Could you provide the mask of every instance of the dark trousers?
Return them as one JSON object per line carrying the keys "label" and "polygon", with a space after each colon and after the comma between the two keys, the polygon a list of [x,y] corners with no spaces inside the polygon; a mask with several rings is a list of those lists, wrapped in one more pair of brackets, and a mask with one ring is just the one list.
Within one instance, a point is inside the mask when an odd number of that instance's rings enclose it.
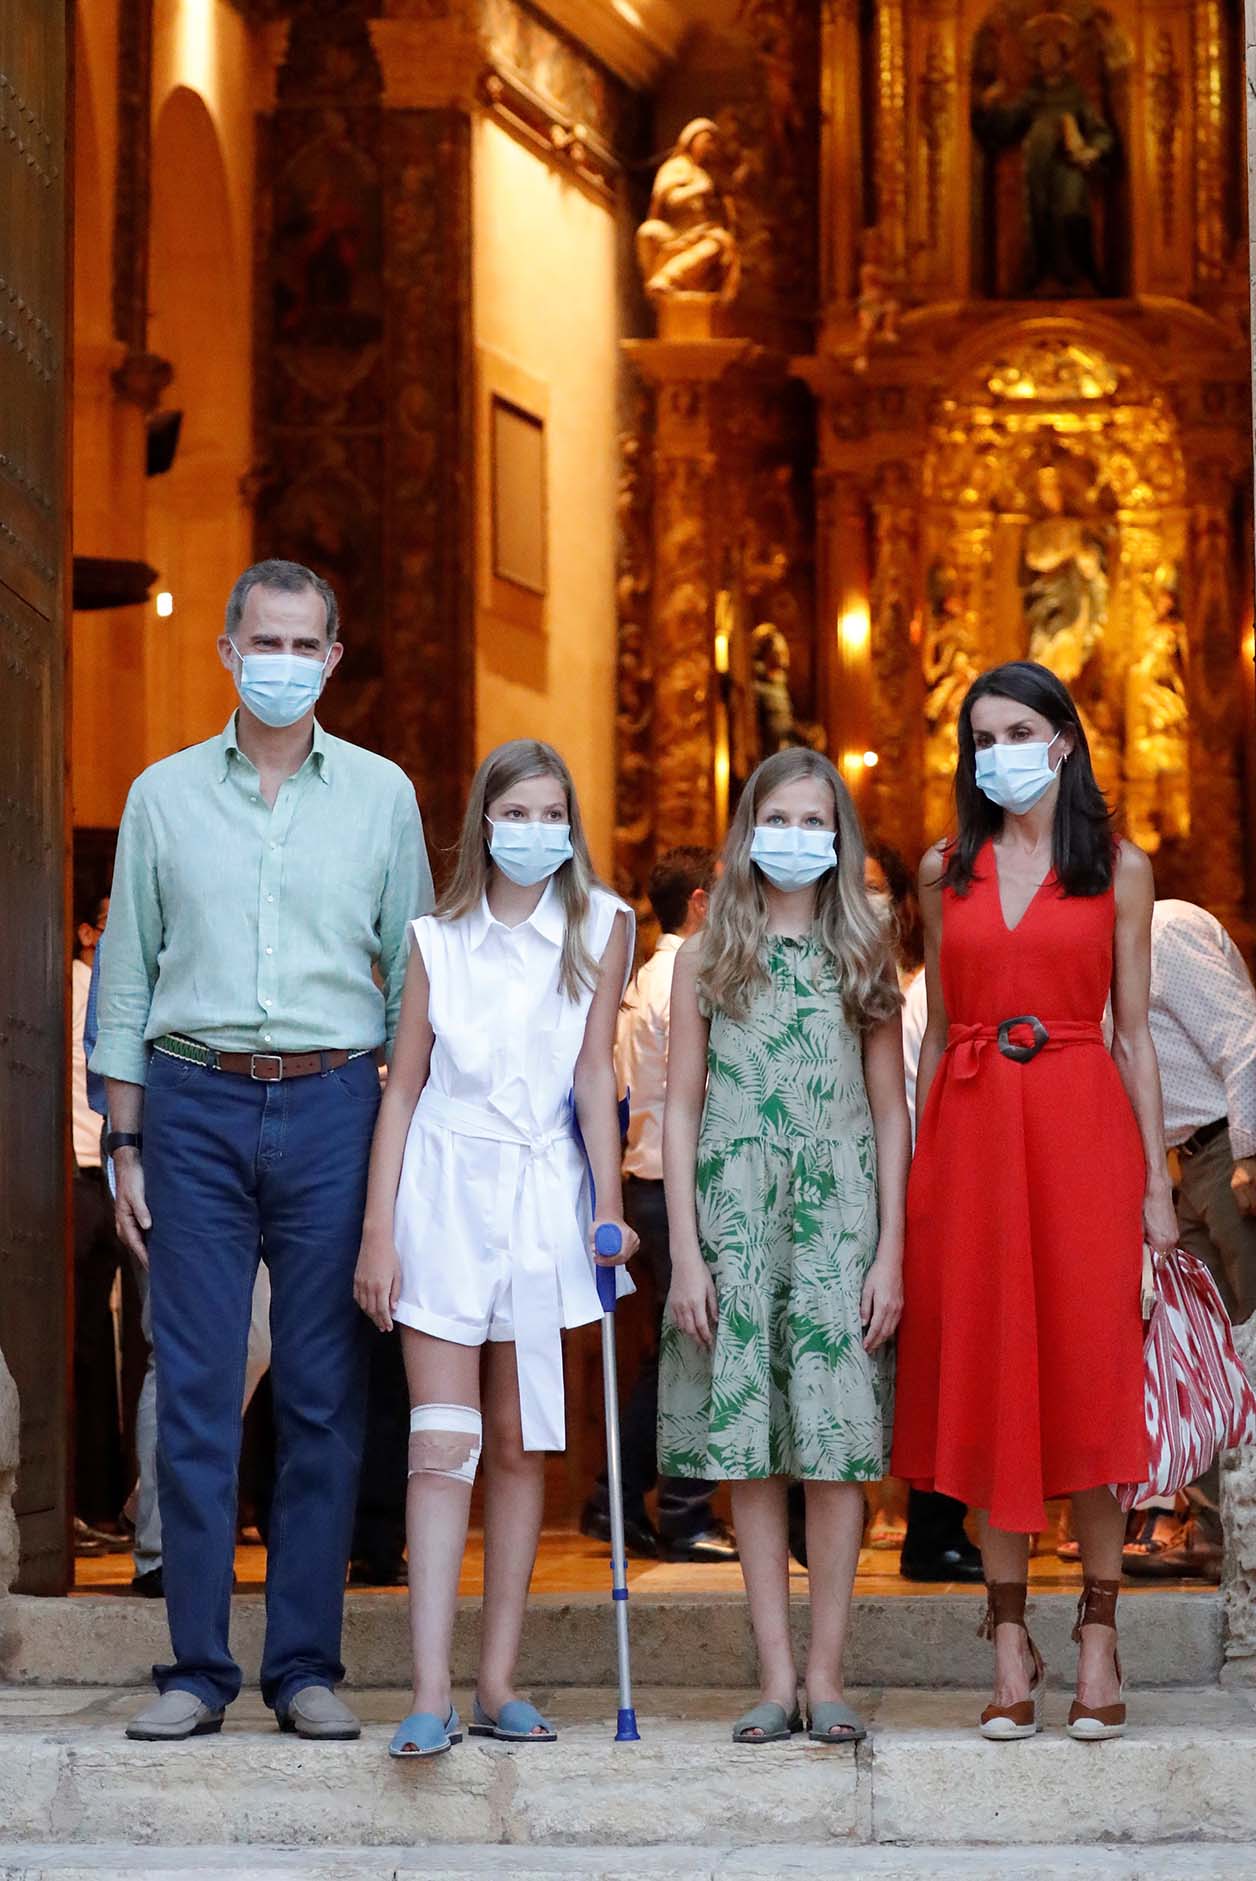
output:
{"label": "dark trousers", "polygon": [[339,1682],[344,1585],[363,1436],[368,1326],[352,1295],[379,1087],[374,1059],[367,1055],[326,1074],[271,1083],[220,1073],[153,1053],[146,1095],[144,1167],[153,1226],[149,1240],[152,1322],[157,1381],[158,1461],[165,1592],[175,1663],[153,1668],[158,1689],[187,1689],[215,1707],[235,1698],[242,1678],[228,1646],[244,1372],[253,1285],[259,1258],[266,1259],[272,1282],[272,1378],[277,1454],[267,1576],[267,1628],[260,1681],[265,1702],[281,1713],[300,1688]]}
{"label": "dark trousers", "polygon": [[[655,1290],[656,1308],[650,1348],[643,1359],[621,1419],[621,1452],[625,1515],[639,1521],[645,1514],[645,1496],[658,1482],[658,1528],[666,1539],[679,1541],[702,1532],[711,1523],[710,1504],[716,1485],[702,1480],[659,1477],[657,1466],[658,1372],[662,1316],[671,1280],[671,1259],[663,1182],[627,1176],[623,1183],[625,1218],[641,1239],[639,1262],[648,1270]],[[592,1500],[594,1507],[607,1507],[607,1483],[605,1471],[599,1476]]]}
{"label": "dark trousers", "polygon": [[110,1302],[114,1282],[123,1266],[123,1250],[114,1230],[112,1203],[101,1168],[75,1168],[73,1181],[74,1297],[75,1513],[86,1522],[116,1521],[129,1492],[124,1463],[114,1322]]}
{"label": "dark trousers", "polygon": [[368,1334],[370,1348],[366,1432],[351,1552],[353,1560],[385,1577],[402,1566],[406,1540],[406,1499],[408,1474],[410,1401],[399,1333],[385,1334],[372,1329]]}
{"label": "dark trousers", "polygon": [[966,1542],[964,1523],[967,1507],[963,1502],[943,1494],[912,1489],[908,1493],[907,1530],[901,1554],[907,1561],[928,1559]]}
{"label": "dark trousers", "polygon": [[[1256,1219],[1241,1215],[1230,1186],[1234,1165],[1228,1130],[1220,1133],[1195,1154],[1182,1159],[1177,1204],[1181,1245],[1207,1264],[1233,1322],[1245,1322],[1256,1309]],[[1219,1457],[1187,1492],[1191,1502],[1209,1513],[1205,1526],[1219,1538],[1220,1464]]]}

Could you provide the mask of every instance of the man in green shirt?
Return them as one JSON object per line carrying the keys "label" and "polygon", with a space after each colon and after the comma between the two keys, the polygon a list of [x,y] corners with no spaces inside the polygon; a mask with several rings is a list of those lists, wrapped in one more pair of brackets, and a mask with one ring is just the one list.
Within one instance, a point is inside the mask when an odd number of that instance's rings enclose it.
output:
{"label": "man in green shirt", "polygon": [[218,649],[241,700],[223,734],[155,764],[133,784],[121,823],[92,1069],[106,1076],[119,1234],[150,1270],[165,1587],[175,1663],[153,1669],[160,1696],[131,1723],[128,1735],[157,1742],[217,1731],[241,1680],[228,1643],[243,1372],[253,1285],[259,1258],[269,1266],[278,1467],[271,1521],[262,1692],[283,1727],[317,1739],[357,1737],[359,1722],[338,1697],[343,1591],[363,1430],[367,1325],[352,1295],[378,1089],[377,1058],[396,1032],[410,919],[432,907],[432,888],[415,794],[405,775],[387,760],[325,733],[313,711],[342,654],[335,594],[299,564],[267,560],[246,571],[233,588]]}

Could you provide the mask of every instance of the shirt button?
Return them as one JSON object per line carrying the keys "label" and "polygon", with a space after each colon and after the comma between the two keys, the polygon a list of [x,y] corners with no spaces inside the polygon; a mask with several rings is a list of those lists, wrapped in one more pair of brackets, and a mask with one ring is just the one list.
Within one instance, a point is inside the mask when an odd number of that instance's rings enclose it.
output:
{"label": "shirt button", "polygon": [[261,1002],[265,1008],[270,1008],[274,1003],[272,998],[266,998]]}
{"label": "shirt button", "polygon": [[256,804],[260,801],[259,795],[255,793],[251,795],[251,801]]}
{"label": "shirt button", "polygon": [[268,903],[274,903],[274,894],[268,894],[267,899]]}
{"label": "shirt button", "polygon": [[271,1042],[273,1036],[269,1034],[263,1034],[264,1042]]}
{"label": "shirt button", "polygon": [[276,850],[278,846],[277,842],[271,841],[268,846],[271,851]]}
{"label": "shirt button", "polygon": [[265,951],[268,956],[273,954],[273,947],[267,945]]}

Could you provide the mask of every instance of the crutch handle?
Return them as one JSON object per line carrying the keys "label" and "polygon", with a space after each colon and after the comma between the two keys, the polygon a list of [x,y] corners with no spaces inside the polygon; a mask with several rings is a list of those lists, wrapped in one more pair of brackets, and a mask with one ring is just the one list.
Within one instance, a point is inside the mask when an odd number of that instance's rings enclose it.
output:
{"label": "crutch handle", "polygon": [[[603,1313],[614,1313],[616,1304],[616,1270],[612,1267],[596,1266],[595,1271],[598,1294]],[[619,1228],[609,1223],[604,1223],[596,1229],[594,1245],[596,1253],[603,1256],[616,1256],[622,1251],[622,1237]]]}

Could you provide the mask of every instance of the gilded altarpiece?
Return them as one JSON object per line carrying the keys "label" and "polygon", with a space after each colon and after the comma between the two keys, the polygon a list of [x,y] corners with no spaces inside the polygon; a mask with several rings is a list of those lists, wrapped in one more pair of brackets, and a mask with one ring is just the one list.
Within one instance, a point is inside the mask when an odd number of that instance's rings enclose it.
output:
{"label": "gilded altarpiece", "polygon": [[[795,362],[818,401],[817,536],[819,663],[829,671],[828,739],[871,825],[910,855],[948,826],[958,704],[976,672],[1001,658],[1034,657],[1053,667],[1077,694],[1103,781],[1131,833],[1155,855],[1161,891],[1191,895],[1235,919],[1244,902],[1243,754],[1251,692],[1240,643],[1252,617],[1240,495],[1250,470],[1244,221],[1233,154],[1240,132],[1237,12],[1223,0],[1058,0],[1050,8],[1033,0],[880,0],[870,9],[830,0],[824,34],[822,309],[815,355]],[[862,220],[843,191],[855,178]]]}

